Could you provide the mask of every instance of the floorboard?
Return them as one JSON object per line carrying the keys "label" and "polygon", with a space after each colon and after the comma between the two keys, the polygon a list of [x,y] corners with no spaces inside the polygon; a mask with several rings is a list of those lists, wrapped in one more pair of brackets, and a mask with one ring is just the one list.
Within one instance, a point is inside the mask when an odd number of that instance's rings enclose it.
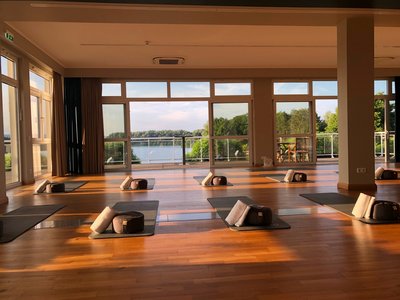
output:
{"label": "floorboard", "polygon": [[[55,195],[32,195],[35,186],[24,186],[8,191],[9,204],[0,206],[1,214],[25,205],[52,204],[65,204],[65,208],[49,218],[42,225],[30,230],[10,243],[0,245],[0,299],[108,299],[115,297],[122,299],[400,299],[400,225],[371,226],[320,206],[298,195],[302,193],[337,192],[337,166],[324,166],[305,171],[312,182],[290,185],[268,181],[266,175],[282,171],[250,171],[246,169],[218,169],[219,174],[226,176],[235,186],[202,188],[192,177],[207,174],[206,169],[147,170],[133,172],[135,177],[156,178],[154,191],[122,192],[118,187],[128,173],[110,173],[103,176],[90,176],[68,177],[68,181],[75,180],[88,180],[87,184],[72,193]],[[160,200],[159,219],[154,236],[122,239],[90,240],[90,224],[104,207],[118,201]],[[207,197],[248,196],[260,204],[270,207],[292,226],[290,230],[237,232],[229,230],[221,219],[215,218]],[[374,193],[378,199],[400,201],[400,182],[378,182],[378,189]],[[210,218],[195,217],[210,212]],[[355,197],[356,192],[339,191]]]}

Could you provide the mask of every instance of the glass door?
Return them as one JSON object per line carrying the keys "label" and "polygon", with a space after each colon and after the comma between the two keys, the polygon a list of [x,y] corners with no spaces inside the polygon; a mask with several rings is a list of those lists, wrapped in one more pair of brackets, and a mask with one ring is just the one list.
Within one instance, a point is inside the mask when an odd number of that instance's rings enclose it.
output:
{"label": "glass door", "polygon": [[131,156],[128,150],[129,147],[127,131],[128,131],[125,120],[125,104],[102,104],[103,116],[104,140],[104,159],[105,169],[127,169],[130,165],[129,161]]}
{"label": "glass door", "polygon": [[309,163],[314,161],[313,141],[312,118],[312,107],[311,102],[297,101],[277,101],[275,104],[275,130],[276,134],[275,153],[275,162],[278,164],[286,164]]}
{"label": "glass door", "polygon": [[16,88],[7,84],[2,83],[2,96],[4,137],[5,159],[6,184],[10,184],[19,182],[19,164],[18,131],[17,97],[17,93]]}
{"label": "glass door", "polygon": [[212,165],[224,165],[249,164],[250,160],[250,150],[249,113],[249,103],[240,103],[212,103],[212,134],[210,138],[212,146]]}

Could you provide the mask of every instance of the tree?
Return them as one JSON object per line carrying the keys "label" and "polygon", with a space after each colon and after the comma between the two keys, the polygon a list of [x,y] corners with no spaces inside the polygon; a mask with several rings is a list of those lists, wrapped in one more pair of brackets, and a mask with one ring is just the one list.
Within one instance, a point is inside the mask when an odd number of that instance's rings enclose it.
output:
{"label": "tree", "polygon": [[310,114],[308,109],[299,109],[297,110],[293,110],[291,111],[290,124],[290,133],[293,134],[300,134],[309,133],[310,131]]}
{"label": "tree", "polygon": [[337,133],[338,131],[338,108],[336,108],[336,112],[334,113],[333,113],[329,111],[326,113],[325,114],[324,118],[326,122],[327,125],[325,129],[325,132],[332,133]]}
{"label": "tree", "polygon": [[276,115],[276,121],[275,119],[276,125],[276,129],[277,133],[282,134],[288,134],[289,132],[288,123],[289,125],[290,115],[285,112],[277,112]]}
{"label": "tree", "polygon": [[327,124],[325,120],[320,118],[322,117],[317,114],[316,115],[316,130],[318,133],[323,132],[325,132],[325,130],[327,126]]}
{"label": "tree", "polygon": [[378,99],[374,101],[374,123],[375,131],[377,132],[384,131],[385,125],[384,127],[385,108],[384,99]]}

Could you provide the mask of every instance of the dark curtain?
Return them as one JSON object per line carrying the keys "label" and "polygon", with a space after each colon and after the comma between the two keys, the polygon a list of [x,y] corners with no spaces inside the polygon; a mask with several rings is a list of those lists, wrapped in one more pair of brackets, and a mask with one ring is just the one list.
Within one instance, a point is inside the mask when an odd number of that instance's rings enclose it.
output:
{"label": "dark curtain", "polygon": [[400,162],[400,77],[395,77],[395,96],[396,94],[395,101],[395,120],[396,118],[395,125],[396,123],[395,128],[396,129],[395,136],[395,160],[396,162]]}
{"label": "dark curtain", "polygon": [[61,75],[53,71],[53,99],[52,104],[53,108],[52,121],[52,137],[51,141],[52,157],[52,176],[64,176],[68,173],[67,160],[67,146],[65,124],[64,106],[63,95],[63,84]]}
{"label": "dark curtain", "polygon": [[82,128],[81,105],[81,78],[65,78],[64,83],[64,105],[67,141],[68,157],[68,172],[72,174],[83,174],[82,161]]}
{"label": "dark curtain", "polygon": [[82,114],[82,144],[83,166],[83,174],[99,174],[104,173],[104,148],[103,125],[102,105],[101,98],[101,83],[99,79],[95,78],[82,78],[81,84]]}

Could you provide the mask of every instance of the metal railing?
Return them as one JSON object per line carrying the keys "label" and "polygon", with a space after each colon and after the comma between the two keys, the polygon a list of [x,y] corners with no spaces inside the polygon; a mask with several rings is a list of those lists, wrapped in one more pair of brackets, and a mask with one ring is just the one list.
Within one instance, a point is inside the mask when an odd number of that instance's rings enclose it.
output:
{"label": "metal railing", "polygon": [[[155,137],[131,138],[131,145],[133,157],[132,159],[132,163],[140,163],[144,164],[157,163],[181,163],[185,164],[187,162],[202,162],[209,159],[208,154],[208,138],[200,136],[183,136],[178,137]],[[198,152],[198,156],[194,156],[190,155],[196,142],[197,142]],[[207,151],[204,151],[204,142],[201,140],[207,140]]]}
{"label": "metal railing", "polygon": [[[159,164],[164,163],[181,164],[192,163],[190,164],[205,162],[209,161],[209,138],[202,136],[180,136],[178,137],[151,137],[131,138],[130,143],[131,159],[131,164]],[[247,140],[244,142],[233,139],[217,139],[215,143],[215,161],[219,162],[248,161]],[[124,165],[126,156],[125,142],[118,141],[114,142],[107,141],[105,149],[105,166],[113,166]]]}
{"label": "metal railing", "polygon": [[[317,157],[335,158],[338,157],[338,145],[339,133],[316,133],[317,153]],[[395,132],[375,132],[374,136],[375,146],[375,157],[385,157],[386,139],[389,139],[389,146],[388,153],[390,157],[394,156],[395,150]]]}

